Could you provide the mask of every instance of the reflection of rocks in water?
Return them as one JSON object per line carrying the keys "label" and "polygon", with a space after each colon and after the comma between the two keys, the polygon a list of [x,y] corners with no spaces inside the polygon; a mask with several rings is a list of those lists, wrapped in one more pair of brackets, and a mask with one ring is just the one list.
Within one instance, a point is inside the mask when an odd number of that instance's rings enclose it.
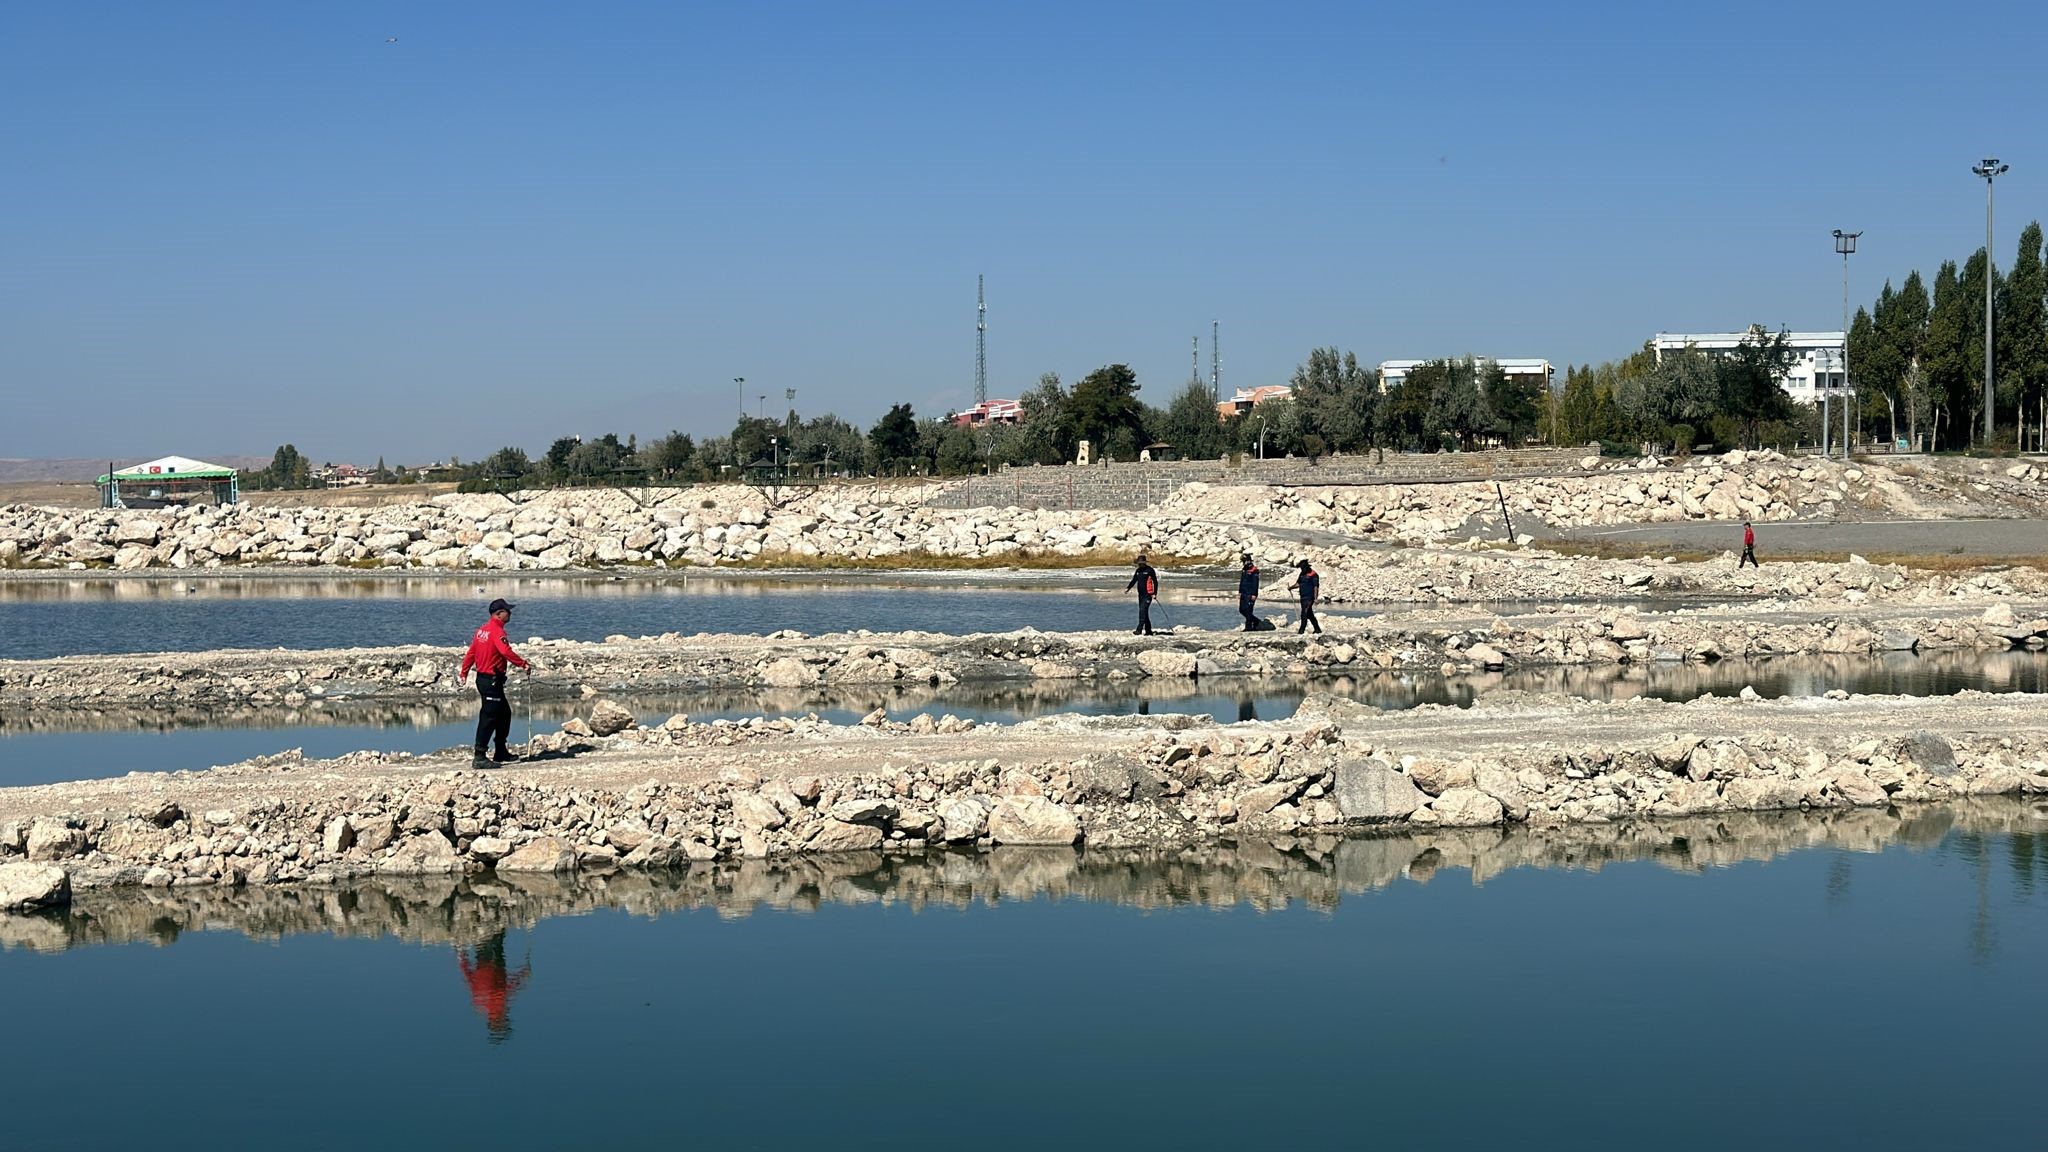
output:
{"label": "reflection of rocks in water", "polygon": [[350,888],[278,887],[84,890],[67,912],[0,917],[0,947],[50,951],[97,944],[174,943],[186,932],[226,927],[262,941],[315,932],[345,937],[399,939],[421,944],[473,945],[551,917],[612,908],[643,916],[700,908],[734,919],[765,909],[808,913],[831,903],[958,907],[1032,899],[1080,899],[1142,908],[1336,906],[1343,897],[1462,870],[1477,884],[1517,867],[1596,871],[1610,863],[1652,861],[1680,871],[1698,871],[1812,848],[1871,853],[1896,844],[1923,850],[1955,834],[1976,837],[2036,835],[2048,819],[2048,802],[1990,799],[1898,811],[1867,809],[1808,814],[1731,813],[1709,818],[1536,828],[1520,825],[1348,839],[1329,836],[1203,845],[1183,850],[1002,848],[987,852],[853,853],[778,861],[742,860],[669,871],[391,880]]}

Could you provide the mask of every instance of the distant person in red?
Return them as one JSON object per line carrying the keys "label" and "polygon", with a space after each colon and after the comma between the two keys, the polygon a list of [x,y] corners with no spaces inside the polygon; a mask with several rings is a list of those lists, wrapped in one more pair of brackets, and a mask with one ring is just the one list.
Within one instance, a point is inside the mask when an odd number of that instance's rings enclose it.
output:
{"label": "distant person in red", "polygon": [[490,1042],[497,1045],[510,1037],[512,1030],[509,1015],[509,1003],[530,977],[530,963],[524,963],[516,974],[510,973],[505,957],[505,932],[501,929],[466,955],[459,946],[456,951],[459,965],[468,986],[473,1005],[486,1019]]}
{"label": "distant person in red", "polygon": [[1744,544],[1742,554],[1738,561],[1738,569],[1746,562],[1752,567],[1759,567],[1754,551],[1755,537],[1752,525],[1746,516],[1743,521],[1743,530]]}
{"label": "distant person in red", "polygon": [[514,761],[507,748],[511,717],[511,710],[505,694],[507,662],[525,669],[530,667],[509,645],[504,636],[504,629],[514,606],[501,598],[490,601],[488,619],[474,634],[461,664],[457,682],[465,682],[472,667],[477,673],[477,687],[480,697],[480,712],[475,736],[474,767],[487,770],[494,761],[486,755],[495,741],[495,762],[501,764]]}

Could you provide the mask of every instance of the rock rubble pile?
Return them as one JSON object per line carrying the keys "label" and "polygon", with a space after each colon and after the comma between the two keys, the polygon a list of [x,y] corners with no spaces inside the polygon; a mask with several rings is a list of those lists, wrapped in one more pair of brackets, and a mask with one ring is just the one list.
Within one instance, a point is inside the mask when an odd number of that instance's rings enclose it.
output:
{"label": "rock rubble pile", "polygon": [[[813,720],[695,723],[681,717],[654,728],[625,727],[608,737],[567,733],[540,749],[641,761],[665,748],[721,748],[728,766],[710,783],[648,780],[625,791],[522,779],[516,774],[456,772],[297,799],[258,797],[242,806],[190,811],[162,778],[140,778],[147,802],[91,812],[37,812],[0,826],[0,864],[56,865],[72,887],[331,883],[369,876],[556,873],[843,852],[1000,845],[1160,847],[1255,835],[1318,835],[1366,825],[1426,828],[1571,824],[1742,811],[1875,807],[1976,796],[2048,793],[2048,762],[2034,736],[1909,731],[1853,742],[1794,736],[1761,722],[1732,735],[1722,712],[1739,704],[1663,705],[1666,732],[1599,745],[1532,742],[1471,753],[1409,752],[1374,731],[1381,714],[1349,701],[1317,697],[1289,724],[1210,725],[1176,717],[1133,732],[1131,721],[1060,717],[1015,727],[1066,734],[1080,755],[1048,761],[955,760],[919,754],[920,731],[878,720],[850,730]],[[807,760],[806,747],[869,740],[893,766],[851,773],[787,773]],[[1707,732],[1669,734],[1670,717],[1700,717]],[[1092,747],[1088,732],[1115,724],[1128,738]]]}

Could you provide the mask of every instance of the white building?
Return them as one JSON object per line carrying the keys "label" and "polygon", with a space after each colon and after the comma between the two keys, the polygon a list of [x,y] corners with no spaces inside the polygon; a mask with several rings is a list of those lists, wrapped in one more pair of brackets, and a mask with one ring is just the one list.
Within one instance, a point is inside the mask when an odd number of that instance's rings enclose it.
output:
{"label": "white building", "polygon": [[[1847,387],[1845,337],[1841,331],[1787,332],[1787,343],[1797,356],[1779,383],[1796,404],[1817,404],[1822,390],[1839,397]],[[1692,348],[1714,356],[1725,355],[1751,337],[1749,332],[1731,333],[1658,333],[1651,342],[1660,362],[1665,353]]]}
{"label": "white building", "polygon": [[[1551,387],[1553,368],[1546,359],[1477,357],[1480,362],[1497,364],[1510,381],[1536,384],[1547,390]],[[1378,368],[1381,390],[1384,392],[1403,383],[1414,370],[1433,361],[1416,359],[1395,359],[1381,362]]]}

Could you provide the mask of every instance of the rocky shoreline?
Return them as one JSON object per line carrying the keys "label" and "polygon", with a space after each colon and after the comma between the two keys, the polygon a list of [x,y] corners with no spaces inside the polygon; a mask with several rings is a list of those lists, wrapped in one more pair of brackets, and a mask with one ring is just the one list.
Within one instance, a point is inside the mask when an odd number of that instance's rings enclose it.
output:
{"label": "rocky shoreline", "polygon": [[[1427,670],[1453,674],[1526,667],[1697,662],[1784,655],[2003,650],[2048,647],[2048,603],[1955,603],[1942,612],[1762,610],[1747,606],[1655,613],[1608,607],[1506,616],[1430,612],[1327,618],[1325,634],[1214,632],[1184,626],[1149,638],[1109,632],[975,634],[873,633],[614,637],[602,643],[531,639],[519,645],[537,669],[527,687],[538,700],[573,699],[601,692],[639,693],[726,688],[802,690],[838,686],[924,687],[962,683],[1117,682],[1149,678],[1231,680],[1337,675],[1378,670]],[[420,645],[391,648],[321,650],[245,649],[0,661],[0,706],[307,707],[334,700],[445,701],[465,693],[454,680],[461,652],[453,647]]]}
{"label": "rocky shoreline", "polygon": [[1307,838],[1367,829],[1546,826],[1759,811],[1875,808],[2048,791],[2048,733],[2037,696],[1964,694],[1960,697],[1597,705],[1529,698],[1486,701],[1470,711],[1426,707],[1392,716],[1342,699],[1314,698],[1289,722],[1222,725],[1190,717],[1055,718],[976,730],[971,722],[837,726],[809,720],[695,723],[684,718],[643,730],[622,710],[594,709],[590,727],[534,741],[531,763],[487,773],[451,769],[446,758],[361,754],[328,762],[276,757],[206,772],[0,790],[0,888],[15,908],[64,903],[74,888],[333,884],[374,876],[552,874],[838,853],[1016,846],[1165,849],[1257,837]]}
{"label": "rocky shoreline", "polygon": [[0,916],[0,947],[42,952],[137,943],[165,943],[190,932],[229,931],[267,942],[312,932],[353,939],[392,938],[426,946],[470,943],[556,917],[614,908],[640,917],[708,907],[729,918],[767,910],[809,912],[831,905],[880,903],[919,909],[1040,898],[1085,900],[1148,909],[1193,905],[1220,909],[1245,905],[1272,912],[1297,903],[1328,909],[1355,895],[1462,873],[1475,885],[1518,868],[1585,871],[1638,860],[1689,873],[1816,848],[1872,854],[1895,845],[1928,846],[1955,829],[1983,834],[2040,830],[2048,816],[2037,802],[1978,799],[1931,805],[1798,813],[1743,813],[1543,828],[1432,829],[1395,834],[1251,838],[1178,849],[998,848],[987,851],[868,852],[693,864],[676,868],[569,875],[505,874],[372,879],[341,885],[81,889],[66,910],[54,914]]}

